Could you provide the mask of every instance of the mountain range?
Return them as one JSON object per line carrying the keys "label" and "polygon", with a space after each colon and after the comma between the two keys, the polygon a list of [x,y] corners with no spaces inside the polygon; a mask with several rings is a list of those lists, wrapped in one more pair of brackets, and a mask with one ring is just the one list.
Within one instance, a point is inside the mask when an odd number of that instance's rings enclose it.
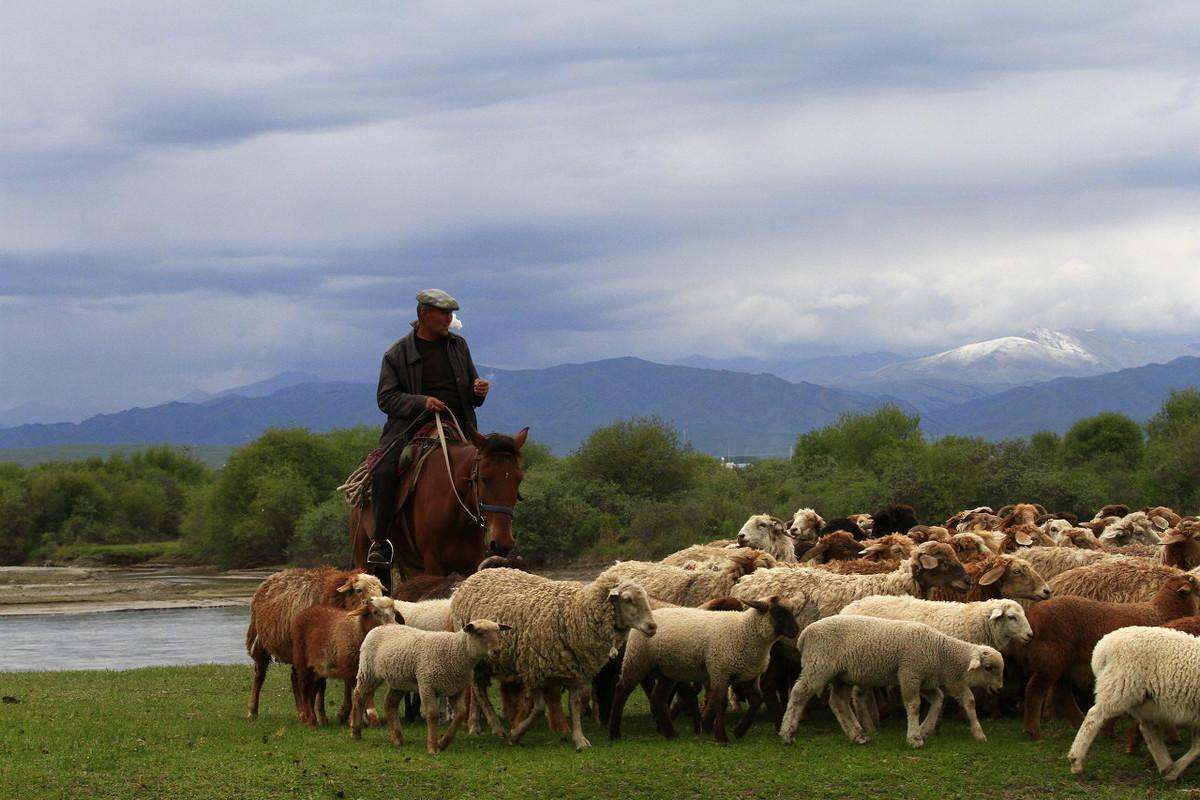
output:
{"label": "mountain range", "polygon": [[[751,372],[654,363],[631,357],[531,370],[486,369],[494,389],[479,417],[483,428],[512,432],[529,424],[533,437],[562,455],[575,447],[595,428],[628,417],[656,415],[672,423],[697,450],[723,456],[778,456],[788,454],[799,433],[836,422],[842,414],[865,412],[890,402],[922,417],[922,427],[931,437],[957,433],[995,439],[1026,435],[1041,430],[1065,431],[1076,419],[1113,410],[1143,421],[1155,412],[1173,388],[1200,387],[1200,357],[1183,355],[1163,364],[1146,361],[1196,351],[1194,347],[1120,340],[1093,332],[1034,330],[1022,336],[1003,337],[908,361],[890,352],[789,362],[792,369],[825,369],[833,386],[785,379],[766,370]],[[317,432],[355,425],[381,425],[384,416],[375,407],[374,383],[320,382],[309,374],[293,372],[212,395],[188,395],[189,400],[95,416],[78,423],[30,424],[0,429],[0,449],[83,443],[129,444],[159,442],[238,445],[252,440],[270,426],[301,426]]]}

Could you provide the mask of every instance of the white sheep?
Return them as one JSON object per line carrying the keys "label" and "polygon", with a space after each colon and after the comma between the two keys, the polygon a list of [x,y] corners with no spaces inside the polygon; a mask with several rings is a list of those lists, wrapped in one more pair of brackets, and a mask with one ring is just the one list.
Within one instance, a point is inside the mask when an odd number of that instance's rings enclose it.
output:
{"label": "white sheep", "polygon": [[[1079,729],[1068,754],[1072,772],[1082,773],[1088,750],[1104,722],[1128,713],[1137,719],[1155,764],[1166,780],[1175,781],[1200,754],[1200,663],[1200,639],[1184,632],[1163,628],[1132,626],[1115,630],[1099,640],[1092,653],[1091,666],[1095,676],[1095,701]],[[1177,760],[1172,760],[1163,737],[1163,726],[1185,727],[1192,731],[1191,747]]]}
{"label": "white sheep", "polygon": [[[805,567],[784,567],[760,570],[739,580],[730,594],[738,599],[747,600],[765,596],[778,595],[791,604],[803,626],[805,622],[834,615],[852,601],[875,594],[925,596],[933,586],[949,586],[964,590],[970,586],[966,574],[950,546],[940,542],[925,542],[917,547],[910,558],[903,560],[893,572],[863,575],[854,574],[846,575]],[[797,605],[807,601],[807,606],[802,613]]]}
{"label": "white sheep", "polygon": [[693,607],[729,594],[738,580],[744,576],[755,571],[763,562],[761,551],[742,549],[721,551],[730,555],[720,562],[685,563],[685,567],[655,562],[629,561],[618,562],[607,571],[613,575],[638,584],[652,597],[677,605]]}
{"label": "white sheep", "polygon": [[[457,632],[419,630],[405,625],[379,627],[368,633],[362,644],[350,720],[352,737],[361,738],[365,702],[383,682],[391,687],[384,706],[393,744],[403,745],[403,735],[398,717],[398,702],[404,692],[418,692],[424,711],[427,731],[426,744],[428,752],[437,753],[449,745],[466,715],[466,690],[470,687],[477,662],[488,656],[495,657],[499,652],[502,631],[511,630],[510,626],[485,619],[477,619],[467,623]],[[455,704],[455,713],[450,725],[439,740],[437,733],[439,698],[449,698]]]}
{"label": "white sheep", "polygon": [[[583,701],[592,679],[623,644],[632,627],[651,637],[657,629],[644,588],[626,579],[612,567],[587,584],[569,581],[556,581],[516,570],[501,568],[481,571],[466,579],[451,598],[451,617],[457,626],[470,619],[485,618],[513,626],[513,634],[503,637],[499,654],[488,664],[500,680],[519,681],[536,700],[530,715],[509,732],[509,742],[518,743],[530,725],[546,711],[544,689],[566,686],[570,694],[572,739],[577,751],[591,746],[583,734],[581,721]],[[477,685],[474,693],[494,733],[503,732],[485,689]]]}
{"label": "white sheep", "polygon": [[748,729],[763,698],[754,683],[767,667],[771,646],[782,637],[794,638],[799,632],[795,616],[777,597],[746,601],[747,609],[738,612],[685,608],[665,608],[654,612],[658,630],[652,638],[635,631],[630,632],[610,713],[610,736],[619,739],[622,712],[629,693],[651,674],[659,676],[661,685],[652,693],[653,711],[663,735],[673,739],[675,734],[666,701],[675,682],[705,682],[709,688],[709,701],[703,717],[719,743],[727,740],[724,723],[726,692],[733,685],[750,704],[735,734],[740,738]]}
{"label": "white sheep", "polygon": [[1157,545],[1161,543],[1161,533],[1166,530],[1166,519],[1160,516],[1152,520],[1143,510],[1127,514],[1119,520],[1106,526],[1099,537],[1102,544],[1112,546],[1135,544]]}
{"label": "white sheep", "polygon": [[446,631],[450,615],[450,598],[425,600],[417,602],[395,601],[395,609],[403,618],[404,624],[410,627],[425,631]]}
{"label": "white sheep", "polygon": [[765,514],[758,514],[750,517],[739,531],[735,538],[737,546],[750,548],[766,552],[782,563],[796,563],[794,536],[789,535],[787,523],[771,515]]}
{"label": "white sheep", "polygon": [[[964,603],[948,601],[930,601],[907,596],[873,596],[851,603],[841,611],[841,615],[856,615],[924,623],[947,635],[971,643],[989,646],[1004,653],[1012,642],[1028,643],[1033,638],[1033,632],[1021,604],[1011,599],[996,599]],[[974,701],[972,696],[971,701],[963,704],[973,737],[982,742],[987,739],[977,717]]]}
{"label": "white sheep", "polygon": [[[944,700],[943,687],[966,707],[973,702],[971,686],[999,689],[1002,685],[1003,657],[993,647],[968,643],[946,635],[922,623],[839,614],[813,623],[802,632],[797,642],[802,664],[801,675],[792,689],[779,735],[787,742],[792,743],[806,703],[836,681],[830,696],[830,705],[849,740],[864,744],[868,739],[850,706],[848,685],[871,687],[899,686],[907,715],[907,743],[920,748],[936,726]],[[924,723],[919,719],[922,691],[930,697],[930,708]]]}
{"label": "white sheep", "polygon": [[804,544],[808,544],[816,541],[825,525],[825,521],[813,508],[803,507],[795,511],[786,532],[797,542]]}

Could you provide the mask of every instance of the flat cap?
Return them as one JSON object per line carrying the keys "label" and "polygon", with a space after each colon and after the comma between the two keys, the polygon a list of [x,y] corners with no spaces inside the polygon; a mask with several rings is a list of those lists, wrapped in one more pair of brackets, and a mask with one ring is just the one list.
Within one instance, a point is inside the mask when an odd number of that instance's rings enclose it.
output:
{"label": "flat cap", "polygon": [[440,309],[449,311],[458,310],[460,306],[458,302],[450,295],[444,291],[434,288],[423,290],[417,293],[416,298],[419,304],[431,306]]}

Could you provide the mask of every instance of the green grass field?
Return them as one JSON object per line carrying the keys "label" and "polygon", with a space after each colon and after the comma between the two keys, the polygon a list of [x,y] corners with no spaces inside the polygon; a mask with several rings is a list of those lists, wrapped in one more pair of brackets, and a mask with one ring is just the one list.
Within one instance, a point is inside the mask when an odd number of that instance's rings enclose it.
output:
{"label": "green grass field", "polygon": [[[948,718],[926,749],[912,750],[905,745],[902,719],[888,719],[874,743],[864,746],[848,744],[827,712],[819,711],[803,723],[795,746],[784,746],[761,721],[744,740],[723,747],[687,734],[671,742],[657,736],[642,697],[631,699],[622,741],[612,743],[596,725],[585,728],[594,748],[577,755],[565,738],[536,725],[519,748],[490,737],[461,734],[449,749],[436,757],[424,753],[422,727],[406,726],[407,745],[394,748],[383,730],[367,729],[356,743],[341,726],[310,731],[295,720],[285,666],[271,668],[258,721],[244,718],[250,667],[203,666],[110,672],[0,673],[0,694],[8,698],[0,706],[0,798],[374,798],[396,800],[427,798],[661,798],[675,800],[722,798],[1079,798],[1200,797],[1200,772],[1187,773],[1177,787],[1158,779],[1148,754],[1125,756],[1115,741],[1098,740],[1082,778],[1071,775],[1064,757],[1074,734],[1064,722],[1048,722],[1043,742],[1026,741],[1016,720],[983,720],[990,741],[974,743],[960,719]],[[340,697],[340,687],[331,683],[331,697]]]}

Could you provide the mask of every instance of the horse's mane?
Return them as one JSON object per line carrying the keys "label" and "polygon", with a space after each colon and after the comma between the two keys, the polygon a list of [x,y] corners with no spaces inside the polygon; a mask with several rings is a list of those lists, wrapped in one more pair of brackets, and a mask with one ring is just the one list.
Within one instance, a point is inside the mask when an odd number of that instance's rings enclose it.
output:
{"label": "horse's mane", "polygon": [[517,446],[513,437],[503,434],[494,432],[487,435],[483,451],[487,455],[491,456],[496,455],[511,455],[520,459],[520,450]]}

